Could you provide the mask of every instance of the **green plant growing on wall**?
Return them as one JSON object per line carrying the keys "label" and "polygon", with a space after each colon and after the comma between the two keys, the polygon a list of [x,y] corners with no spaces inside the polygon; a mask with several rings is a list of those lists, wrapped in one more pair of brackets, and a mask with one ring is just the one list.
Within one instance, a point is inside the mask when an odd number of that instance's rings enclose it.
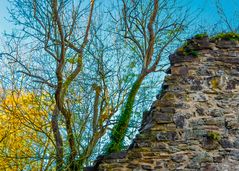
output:
{"label": "green plant growing on wall", "polygon": [[139,79],[135,81],[129,94],[125,105],[123,109],[122,113],[120,116],[117,124],[113,129],[110,137],[111,141],[109,145],[107,146],[106,153],[108,153],[117,152],[121,150],[123,146],[123,140],[126,134],[128,128],[128,124],[130,119],[134,104],[135,98],[138,92],[144,78],[145,77],[140,77]]}
{"label": "green plant growing on wall", "polygon": [[207,137],[212,140],[219,141],[221,140],[221,136],[220,133],[214,131],[210,131],[207,133]]}
{"label": "green plant growing on wall", "polygon": [[208,34],[206,33],[201,33],[196,35],[192,38],[199,39],[201,39],[205,37],[208,37]]}
{"label": "green plant growing on wall", "polygon": [[193,48],[192,44],[193,42],[194,44],[193,39],[201,39],[205,37],[208,37],[208,34],[206,33],[202,33],[198,34],[193,37],[184,43],[178,50],[178,52],[184,55],[185,56],[191,56],[196,57],[198,56],[198,52]]}
{"label": "green plant growing on wall", "polygon": [[234,32],[230,32],[226,33],[220,33],[212,37],[211,36],[211,40],[220,40],[235,41],[239,41],[239,34]]}
{"label": "green plant growing on wall", "polygon": [[198,52],[196,51],[191,47],[190,46],[189,42],[188,41],[182,45],[183,46],[179,48],[178,51],[180,53],[184,55],[185,56],[190,56],[197,57],[198,56]]}

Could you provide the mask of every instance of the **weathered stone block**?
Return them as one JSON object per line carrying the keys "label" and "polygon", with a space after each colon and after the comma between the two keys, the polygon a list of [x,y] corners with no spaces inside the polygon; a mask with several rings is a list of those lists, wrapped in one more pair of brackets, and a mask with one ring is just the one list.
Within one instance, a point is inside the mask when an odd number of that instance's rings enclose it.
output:
{"label": "weathered stone block", "polygon": [[219,142],[218,141],[206,136],[204,137],[203,137],[201,141],[202,147],[203,149],[210,150],[214,150],[219,148]]}
{"label": "weathered stone block", "polygon": [[235,80],[237,79],[233,80],[230,80],[227,84],[226,90],[227,88],[227,90],[231,90],[236,89],[239,85],[239,80]]}
{"label": "weathered stone block", "polygon": [[180,115],[179,116],[175,116],[174,119],[174,123],[175,123],[177,128],[183,128],[185,124],[185,117]]}
{"label": "weathered stone block", "polygon": [[142,165],[142,169],[147,170],[152,170],[152,166],[150,165],[144,165],[146,164]]}
{"label": "weathered stone block", "polygon": [[172,114],[158,112],[157,113],[153,113],[153,119],[158,123],[172,123],[173,121],[172,116],[173,118]]}
{"label": "weathered stone block", "polygon": [[207,125],[214,125],[220,127],[224,126],[225,124],[224,118],[217,117],[215,118],[209,118],[205,119],[207,118],[203,119],[204,120],[204,124]]}
{"label": "weathered stone block", "polygon": [[239,150],[232,150],[230,153],[230,155],[233,160],[237,160],[238,162],[239,158]]}
{"label": "weathered stone block", "polygon": [[224,110],[222,109],[213,109],[210,113],[211,116],[216,117],[222,117],[224,114]]}
{"label": "weathered stone block", "polygon": [[239,138],[237,138],[234,142],[233,144],[235,149],[236,148],[239,149]]}
{"label": "weathered stone block", "polygon": [[157,134],[156,137],[158,141],[166,141],[164,140],[174,141],[178,139],[177,134],[176,132],[161,132]]}
{"label": "weathered stone block", "polygon": [[121,151],[123,152],[113,153],[112,153],[106,156],[103,157],[106,159],[124,159],[127,154],[127,151]]}
{"label": "weathered stone block", "polygon": [[233,147],[233,143],[227,139],[222,139],[221,138],[220,143],[223,148],[232,148]]}
{"label": "weathered stone block", "polygon": [[201,168],[201,171],[218,171],[218,167],[214,164],[207,164]]}
{"label": "weathered stone block", "polygon": [[138,168],[140,168],[140,164],[139,163],[137,164],[131,163],[129,164],[128,164],[127,168],[131,169],[135,169],[136,170]]}
{"label": "weathered stone block", "polygon": [[183,153],[178,153],[180,154],[176,154],[172,155],[172,158],[171,159],[175,162],[180,163],[184,161],[188,160],[188,158],[187,154]]}

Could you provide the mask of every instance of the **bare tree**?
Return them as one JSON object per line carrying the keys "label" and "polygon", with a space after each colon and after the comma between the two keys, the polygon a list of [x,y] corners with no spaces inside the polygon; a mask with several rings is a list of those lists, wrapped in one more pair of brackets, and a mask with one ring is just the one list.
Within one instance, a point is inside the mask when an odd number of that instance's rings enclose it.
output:
{"label": "bare tree", "polygon": [[[52,74],[48,75],[49,79],[45,78],[46,74],[39,75],[39,71],[30,68],[36,68],[32,65],[29,69],[26,64],[14,57],[15,62],[21,65],[22,69],[20,72],[32,78],[36,81],[51,87],[54,92],[56,104],[55,109],[52,115],[52,125],[56,147],[56,154],[57,170],[63,169],[63,142],[61,133],[59,129],[58,120],[59,113],[64,117],[64,123],[66,128],[68,144],[70,148],[70,153],[67,166],[68,164],[71,169],[77,166],[76,161],[77,151],[73,132],[72,117],[72,113],[66,106],[66,100],[65,98],[68,90],[74,79],[78,76],[82,69],[82,63],[84,55],[84,50],[88,42],[89,33],[94,6],[94,0],[90,0],[92,1],[84,7],[84,3],[81,1],[78,2],[66,0],[49,0],[45,1],[31,0],[11,0],[12,7],[9,11],[14,22],[22,28],[24,35],[26,41],[34,43],[34,48],[31,43],[31,51],[37,50],[39,51],[44,50],[48,56],[48,61],[53,62],[56,77],[52,77]],[[74,65],[74,68],[70,73],[68,69],[68,59],[73,58],[77,61]],[[36,56],[41,58],[41,56]]]}
{"label": "bare tree", "polygon": [[171,44],[175,41],[180,33],[184,30],[186,21],[186,13],[181,13],[180,17],[175,15],[180,11],[180,7],[177,6],[177,2],[172,0],[173,1],[163,0],[162,1],[156,0],[152,0],[146,1],[138,0],[134,1],[122,0],[122,12],[118,15],[120,18],[115,20],[119,26],[121,23],[121,32],[124,39],[127,45],[132,52],[135,60],[136,60],[139,67],[139,72],[130,90],[117,124],[114,127],[111,136],[110,135],[111,142],[107,148],[107,153],[115,152],[120,150],[127,130],[132,113],[134,103],[138,92],[142,83],[149,74],[155,72],[159,72],[162,68],[159,64],[163,54],[169,46]]}
{"label": "bare tree", "polygon": [[[123,103],[127,88],[122,82],[121,65],[124,61],[118,49],[112,46],[111,42],[104,42],[106,34],[102,35],[98,35],[98,31],[101,27],[96,25],[91,29],[94,4],[94,0],[85,7],[83,2],[48,0],[50,1],[12,0],[12,8],[10,11],[12,19],[20,28],[23,32],[19,35],[15,33],[8,35],[9,43],[9,48],[13,44],[19,45],[17,49],[22,49],[22,54],[16,53],[16,49],[12,48],[9,53],[3,53],[11,63],[15,64],[16,71],[30,79],[29,81],[31,88],[36,89],[42,87],[51,95],[55,96],[55,104],[54,109],[50,115],[56,153],[56,160],[57,170],[68,168],[75,170],[80,169],[91,156],[96,146],[100,139],[106,132],[109,126],[114,124],[112,117],[119,109]],[[90,35],[92,40],[88,40]],[[117,57],[111,58],[117,54]],[[16,43],[17,40],[22,40]]]}
{"label": "bare tree", "polygon": [[[223,24],[224,26],[225,24],[226,30],[227,30],[231,32],[238,32],[239,28],[238,18],[239,14],[239,8],[234,9],[236,10],[229,11],[232,13],[229,13],[234,15],[231,16],[225,12],[225,8],[224,10],[221,0],[215,0],[215,3],[217,10],[218,15]],[[233,0],[233,1],[230,2],[230,5],[234,5],[234,7],[237,7],[238,6],[238,2]],[[223,25],[221,24],[220,24],[221,26]]]}

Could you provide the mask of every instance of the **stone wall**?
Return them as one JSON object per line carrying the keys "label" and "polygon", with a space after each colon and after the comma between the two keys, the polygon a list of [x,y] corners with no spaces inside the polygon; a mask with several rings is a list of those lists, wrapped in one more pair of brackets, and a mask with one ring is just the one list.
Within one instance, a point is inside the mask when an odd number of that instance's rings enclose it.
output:
{"label": "stone wall", "polygon": [[150,111],[144,113],[144,118],[140,133],[136,137],[128,150],[103,157],[98,162],[97,166],[100,171],[155,170],[180,170],[184,171],[193,170],[214,171],[218,170],[239,171],[239,42],[220,39],[210,40],[208,37],[192,38],[183,47],[178,49],[174,54],[170,56],[171,67],[168,71],[168,75],[165,80],[161,94],[157,96],[157,100],[152,105]]}

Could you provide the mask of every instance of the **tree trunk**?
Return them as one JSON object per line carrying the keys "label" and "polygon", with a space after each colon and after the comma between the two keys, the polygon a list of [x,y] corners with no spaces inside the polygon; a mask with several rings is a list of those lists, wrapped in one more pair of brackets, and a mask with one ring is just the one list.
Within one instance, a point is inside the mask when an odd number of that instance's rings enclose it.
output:
{"label": "tree trunk", "polygon": [[74,168],[76,167],[75,165],[76,163],[75,158],[77,154],[76,148],[75,145],[75,141],[73,132],[72,127],[71,120],[71,116],[69,115],[70,116],[65,116],[64,114],[65,120],[66,128],[68,139],[69,144],[71,151],[69,160],[70,168]]}
{"label": "tree trunk", "polygon": [[63,142],[61,134],[59,130],[58,121],[58,117],[59,111],[56,105],[55,108],[53,112],[51,123],[53,131],[55,141],[56,149],[56,170],[58,171],[63,170]]}

